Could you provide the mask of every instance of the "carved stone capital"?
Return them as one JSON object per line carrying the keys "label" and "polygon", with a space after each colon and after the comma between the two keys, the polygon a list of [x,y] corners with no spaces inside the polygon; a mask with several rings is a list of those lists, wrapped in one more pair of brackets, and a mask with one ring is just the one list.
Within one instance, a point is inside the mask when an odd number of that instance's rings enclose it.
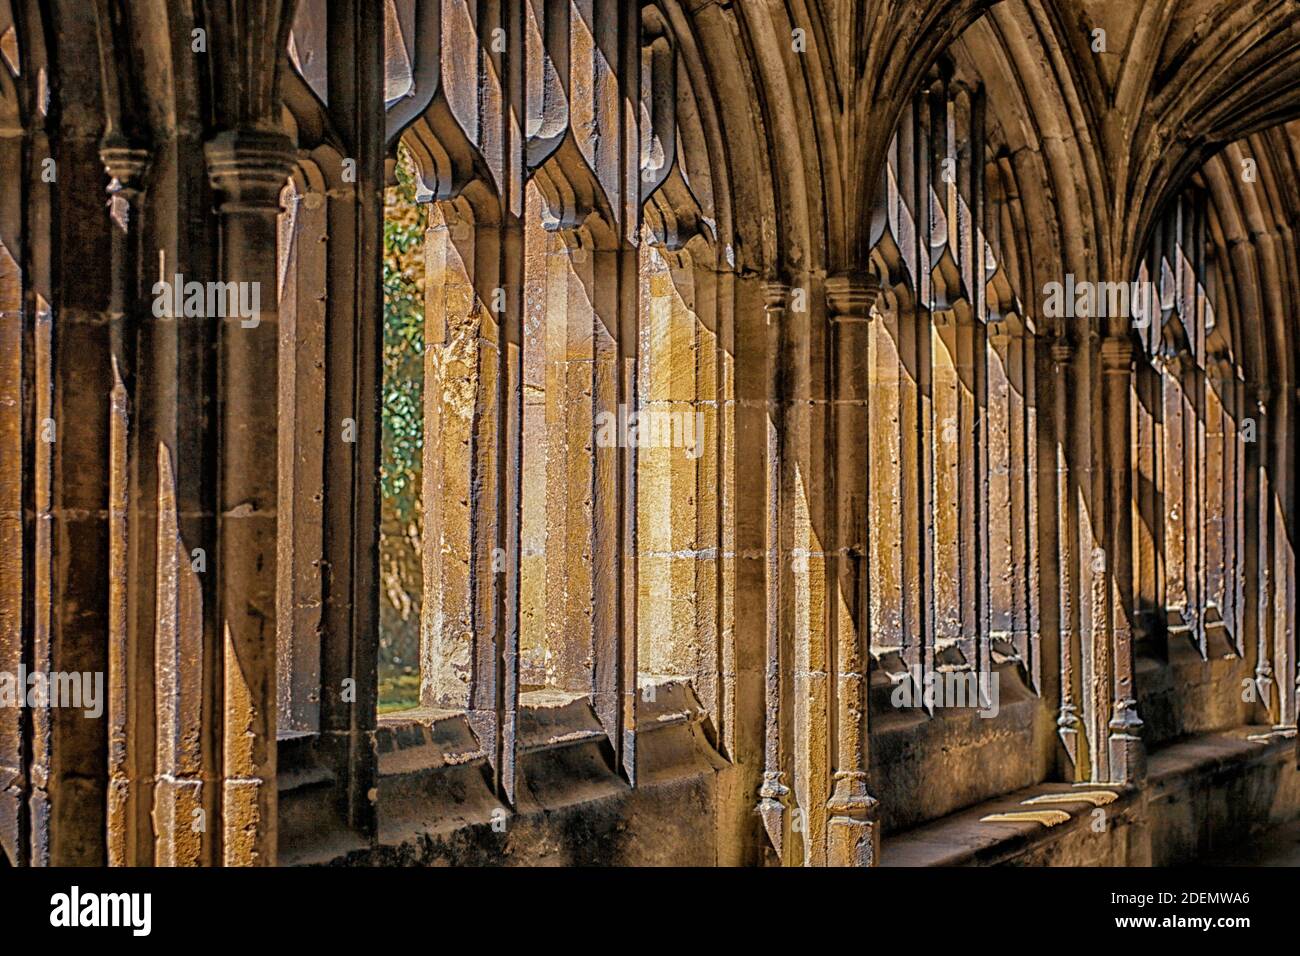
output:
{"label": "carved stone capital", "polygon": [[[557,220],[544,220],[543,226],[547,231],[557,235],[573,263],[585,263],[588,256],[598,252],[611,251],[617,247],[612,243],[616,234],[607,220],[597,214],[592,214],[579,221]],[[665,247],[656,245],[655,250],[669,268],[680,268],[688,264],[687,253],[679,250],[675,253]]]}
{"label": "carved stone capital", "polygon": [[828,278],[825,283],[825,287],[831,320],[837,322],[869,321],[872,307],[879,297],[881,289],[879,281],[872,275],[841,275]]}
{"label": "carved stone capital", "polygon": [[1057,723],[1058,729],[1063,730],[1074,730],[1078,728],[1080,724],[1080,720],[1077,708],[1073,703],[1068,702],[1063,704],[1058,714]]}
{"label": "carved stone capital", "polygon": [[1146,775],[1146,755],[1141,733],[1144,724],[1138,716],[1136,701],[1132,698],[1124,698],[1115,702],[1112,717],[1108,725],[1109,733],[1110,778],[1114,782],[1130,786],[1137,785]]}
{"label": "carved stone capital", "polygon": [[764,312],[766,325],[771,327],[780,325],[788,310],[788,302],[792,286],[779,280],[767,280],[762,284],[764,297]]}
{"label": "carved stone capital", "polygon": [[1107,337],[1102,340],[1099,351],[1103,373],[1110,375],[1126,375],[1131,373],[1134,360],[1135,349],[1129,335]]}
{"label": "carved stone capital", "polygon": [[786,310],[791,287],[788,283],[773,279],[763,282],[764,306],[766,312],[782,312]]}
{"label": "carved stone capital", "polygon": [[839,771],[834,774],[834,788],[831,796],[827,803],[827,808],[831,815],[847,817],[859,820],[867,821],[874,820],[879,802],[869,794],[867,774],[863,771]]}
{"label": "carved stone capital", "polygon": [[1181,345],[1176,348],[1159,353],[1164,371],[1172,377],[1178,378],[1195,367],[1195,362],[1189,349],[1185,345]]}
{"label": "carved stone capital", "polygon": [[682,247],[673,248],[665,245],[658,250],[669,269],[679,272],[690,269],[694,262],[691,253]]}
{"label": "carved stone capital", "polygon": [[144,177],[151,158],[149,151],[141,147],[129,145],[124,139],[114,137],[101,143],[100,154],[106,173],[112,178],[107,188],[109,215],[124,233],[129,230],[134,206],[142,193]]}
{"label": "carved stone capital", "polygon": [[1236,380],[1236,369],[1228,357],[1223,355],[1216,355],[1211,358],[1207,369],[1211,381],[1221,388],[1232,385]]}
{"label": "carved stone capital", "polygon": [[114,182],[109,188],[110,193],[131,195],[139,192],[142,188],[144,175],[149,166],[151,155],[147,149],[131,146],[124,141],[106,142],[100,147],[100,157],[106,172]]}
{"label": "carved stone capital", "polygon": [[205,149],[210,181],[214,189],[224,197],[223,211],[262,211],[278,209],[280,194],[293,167],[294,153],[292,141],[283,134],[254,129],[230,131],[219,134],[206,144]]}
{"label": "carved stone capital", "polygon": [[1114,702],[1112,716],[1108,726],[1112,732],[1134,735],[1139,735],[1144,725],[1137,712],[1137,701],[1132,698],[1124,698]]}
{"label": "carved stone capital", "polygon": [[1067,367],[1072,359],[1075,351],[1073,344],[1067,338],[1061,337],[1054,340],[1050,348],[1050,357],[1055,369],[1061,371]]}

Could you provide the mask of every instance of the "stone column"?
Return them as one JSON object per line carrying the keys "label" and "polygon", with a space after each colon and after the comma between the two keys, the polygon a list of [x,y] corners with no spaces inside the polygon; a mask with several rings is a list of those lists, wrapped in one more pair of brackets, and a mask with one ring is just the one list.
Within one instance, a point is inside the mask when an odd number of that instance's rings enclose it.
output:
{"label": "stone column", "polygon": [[260,306],[257,317],[208,318],[220,322],[218,429],[218,611],[224,642],[223,811],[224,860],[227,865],[271,865],[275,862],[276,814],[275,746],[276,724],[276,542],[278,380],[277,237],[279,198],[292,164],[291,144],[283,135],[254,128],[220,133],[205,146],[211,182],[220,199],[221,281],[240,285],[237,295]]}
{"label": "stone column", "polygon": [[1202,432],[1204,455],[1201,495],[1203,514],[1201,544],[1201,564],[1205,576],[1202,587],[1203,627],[1208,647],[1210,634],[1218,634],[1214,653],[1221,654],[1231,647],[1226,641],[1230,626],[1231,603],[1226,592],[1226,580],[1233,562],[1226,527],[1230,514],[1230,504],[1225,508],[1225,485],[1236,491],[1240,486],[1227,484],[1231,463],[1231,451],[1223,400],[1231,381],[1231,369],[1225,360],[1209,356],[1203,380],[1204,408]]}
{"label": "stone column", "polygon": [[[615,666],[609,674],[620,705],[612,715],[609,731],[617,737],[614,749],[617,768],[634,788],[637,784],[637,747],[639,648],[639,591],[640,571],[638,544],[640,530],[638,513],[640,461],[638,448],[631,444],[620,450],[618,482],[619,492],[617,531],[618,551],[615,574],[619,591],[615,609],[619,638],[612,650]],[[637,408],[644,386],[640,374],[640,258],[637,251],[624,245],[618,256],[620,283],[618,293],[618,338],[616,344],[616,392],[620,406],[629,409]]]}
{"label": "stone column", "polygon": [[831,463],[833,600],[831,604],[835,679],[833,691],[837,709],[833,790],[828,803],[828,864],[836,866],[871,866],[878,863],[878,829],[875,800],[868,791],[868,675],[869,653],[867,627],[867,491],[869,427],[869,327],[871,308],[880,289],[874,279],[855,276],[838,276],[827,280],[828,315],[831,325],[833,368],[831,421],[834,458]]}
{"label": "stone column", "polygon": [[781,628],[790,635],[791,656],[785,666],[791,681],[789,724],[793,744],[790,765],[795,806],[791,829],[799,834],[801,862],[815,866],[826,864],[827,805],[830,797],[830,749],[827,739],[831,701],[828,676],[827,573],[828,524],[826,482],[830,450],[827,435],[826,377],[822,372],[828,329],[817,318],[823,313],[812,292],[811,278],[805,275],[793,293],[803,305],[788,310],[782,353],[783,378],[781,482],[781,546],[783,563],[788,561],[788,595],[781,604]]}
{"label": "stone column", "polygon": [[1247,547],[1246,528],[1246,501],[1249,495],[1248,475],[1243,437],[1244,418],[1247,413],[1246,388],[1243,380],[1234,376],[1229,388],[1230,406],[1225,422],[1226,440],[1230,445],[1231,468],[1225,471],[1225,482],[1223,493],[1226,508],[1230,503],[1230,517],[1224,534],[1231,543],[1232,560],[1229,565],[1230,576],[1227,585],[1228,599],[1231,610],[1230,627],[1238,653],[1249,660],[1250,655],[1245,625],[1245,568]]}
{"label": "stone column", "polygon": [[1131,525],[1131,449],[1129,408],[1134,350],[1128,331],[1104,339],[1100,346],[1105,414],[1106,512],[1109,526],[1107,565],[1108,602],[1110,613],[1113,701],[1109,727],[1109,781],[1134,785],[1145,774],[1145,753],[1141,736],[1142,723],[1137,712],[1131,620],[1133,611]]}
{"label": "stone column", "polygon": [[1157,405],[1161,402],[1162,384],[1159,371],[1147,356],[1135,373],[1136,395],[1134,449],[1134,475],[1138,484],[1134,491],[1135,507],[1140,520],[1134,530],[1135,569],[1134,576],[1134,649],[1147,648],[1148,653],[1154,652],[1156,642],[1163,639],[1163,601],[1160,583],[1163,522],[1161,500],[1157,492],[1163,482],[1159,478],[1162,459],[1157,430],[1162,414],[1157,415]]}
{"label": "stone column", "polygon": [[423,494],[425,514],[423,551],[424,583],[421,653],[422,705],[465,710],[471,727],[490,759],[493,789],[509,804],[514,804],[519,643],[520,511],[523,391],[521,358],[522,252],[517,219],[509,216],[504,224],[494,217],[490,199],[478,207],[459,199],[434,203],[425,237],[426,285]]}
{"label": "stone column", "polygon": [[[598,442],[619,442],[617,409],[600,408],[596,394],[596,328],[602,320],[595,307],[596,257],[589,232],[578,227],[560,231],[563,247],[549,256],[547,290],[548,388],[547,518],[547,643],[551,661],[548,676],[557,688],[577,693],[593,693],[599,629],[596,620],[598,560],[606,558],[596,542],[596,516],[604,499],[616,491],[612,486],[599,484],[595,462]],[[596,420],[601,411],[614,414],[615,427],[597,431]],[[617,452],[617,447],[604,450],[605,460]]]}
{"label": "stone column", "polygon": [[988,510],[987,373],[987,344],[984,324],[965,308],[957,310],[956,334],[958,475],[958,558],[961,571],[958,591],[961,610],[963,648],[971,668],[978,675],[990,674],[992,666],[988,613]]}
{"label": "stone column", "polygon": [[[1043,672],[1044,643],[1049,651],[1056,646],[1055,636],[1043,637],[1038,626],[1037,455],[1036,405],[1033,399],[1036,357],[1033,338],[1021,322],[1002,319],[989,324],[987,334],[990,357],[986,364],[987,450],[981,455],[980,468],[987,475],[988,503],[983,520],[986,536],[978,573],[987,584],[980,595],[985,600],[990,644],[1000,636],[1013,644],[1024,664],[1031,686],[1040,693],[1056,688],[1055,676]],[[1011,574],[996,573],[1001,567],[1010,568]]]}
{"label": "stone column", "polygon": [[1243,403],[1254,420],[1254,440],[1245,444],[1245,531],[1246,549],[1245,556],[1244,619],[1254,658],[1254,676],[1257,696],[1266,718],[1272,720],[1275,714],[1274,676],[1271,643],[1269,535],[1271,521],[1270,488],[1267,466],[1267,450],[1270,431],[1268,409],[1272,388],[1267,384],[1255,384],[1249,401]]}
{"label": "stone column", "polygon": [[1057,722],[1058,734],[1073,769],[1074,781],[1089,779],[1088,738],[1081,725],[1080,635],[1075,623],[1076,541],[1072,516],[1073,491],[1069,437],[1071,430],[1071,418],[1069,410],[1070,371],[1075,349],[1068,339],[1059,336],[1053,343],[1050,351],[1054,378],[1052,415],[1055,435],[1056,470],[1058,613],[1060,684],[1060,698]]}
{"label": "stone column", "polygon": [[1276,727],[1293,729],[1297,726],[1296,693],[1300,671],[1297,667],[1295,617],[1296,611],[1294,525],[1295,518],[1294,461],[1295,434],[1294,417],[1295,388],[1289,384],[1279,388],[1275,399],[1273,415],[1276,424],[1272,431],[1270,480],[1274,491],[1272,537],[1273,548],[1272,599],[1274,646],[1274,663],[1279,694]]}
{"label": "stone column", "polygon": [[[107,671],[110,624],[110,594],[105,565],[111,549],[110,510],[112,448],[110,407],[114,390],[113,337],[122,330],[112,322],[113,283],[112,225],[104,212],[105,178],[92,90],[99,71],[93,56],[85,63],[69,7],[51,20],[51,32],[58,35],[60,72],[48,145],[32,144],[28,160],[39,170],[47,158],[57,163],[56,182],[33,181],[28,192],[25,244],[35,307],[32,364],[35,420],[27,424],[35,476],[31,500],[35,509],[29,671],[103,674]],[[31,862],[38,865],[101,866],[107,860],[108,748],[104,725],[75,707],[35,707],[29,711],[32,745],[30,753]]]}
{"label": "stone column", "polygon": [[[385,113],[374,106],[383,100],[385,51],[384,5],[362,0],[333,0],[327,5],[325,25],[328,49],[328,112],[333,133],[341,139],[340,155],[319,151],[325,201],[324,332],[323,462],[320,699],[320,744],[336,782],[333,802],[346,825],[365,836],[375,829],[377,650],[373,627],[379,616],[378,560],[380,511],[382,330],[383,319],[382,270]],[[349,420],[355,424],[354,442],[345,441],[341,432]]]}
{"label": "stone column", "polygon": [[[26,190],[23,163],[24,137],[21,130],[12,130],[20,135],[0,135],[0,177],[11,186],[0,192],[0,458],[7,462],[19,462],[30,439],[23,422],[24,362],[30,355],[30,345],[25,341],[24,274],[19,262]],[[0,644],[0,671],[16,674],[24,653],[24,611],[25,575],[31,563],[24,549],[24,488],[30,486],[23,469],[11,466],[0,469],[0,556]],[[20,820],[25,811],[23,795],[26,788],[24,712],[16,707],[0,708],[0,778],[8,782],[0,791],[0,846],[15,866],[27,859]]]}
{"label": "stone column", "polygon": [[109,177],[109,212],[114,225],[111,243],[112,268],[109,310],[114,383],[110,399],[109,582],[109,616],[107,685],[108,751],[107,860],[112,867],[136,863],[135,803],[141,770],[132,751],[133,729],[130,715],[139,681],[147,678],[137,670],[138,650],[130,639],[128,599],[129,561],[128,545],[130,414],[130,397],[124,377],[133,377],[135,362],[135,312],[141,309],[143,177],[149,162],[149,152],[118,142],[104,144],[99,153]]}
{"label": "stone column", "polygon": [[763,775],[756,809],[778,859],[784,864],[793,863],[790,839],[791,793],[784,770],[783,722],[784,712],[783,703],[788,695],[790,660],[783,647],[780,611],[781,600],[780,509],[781,436],[778,426],[780,419],[780,364],[782,336],[790,287],[781,281],[770,281],[764,284],[765,341],[764,376],[766,447],[765,572],[766,626],[764,751]]}
{"label": "stone column", "polygon": [[[420,703],[427,708],[469,709],[477,628],[481,626],[473,585],[490,588],[494,578],[478,578],[474,572],[480,565],[471,549],[476,539],[473,530],[477,510],[492,507],[490,472],[482,479],[487,489],[477,494],[472,480],[480,471],[474,458],[475,451],[491,452],[495,418],[490,408],[480,413],[477,404],[480,393],[494,394],[494,388],[480,389],[480,368],[495,370],[496,352],[482,328],[487,309],[474,289],[477,229],[453,202],[439,202],[429,206],[429,225],[424,235],[425,270],[424,437],[422,452],[423,576]],[[490,574],[500,564],[491,562],[495,536],[485,542]],[[490,352],[481,362],[480,351]]]}
{"label": "stone column", "polygon": [[[592,583],[593,706],[616,754],[621,754],[623,743],[621,727],[623,675],[622,634],[622,480],[624,475],[626,443],[620,439],[613,447],[594,442],[591,465],[592,524],[591,529]],[[592,360],[590,390],[592,416],[612,415],[614,422],[631,410],[622,404],[619,343],[623,302],[621,291],[621,255],[612,244],[590,250],[592,283],[586,293],[593,306],[589,331]]]}
{"label": "stone column", "polygon": [[[1000,638],[1015,644],[1035,689],[1041,687],[1035,661],[1024,638],[1028,631],[1019,614],[1019,584],[1024,578],[1023,550],[1016,539],[1022,529],[1018,516],[1017,502],[1023,507],[1023,485],[1016,484],[1027,468],[1023,453],[1023,431],[1020,427],[1022,407],[1016,401],[1013,366],[1019,355],[1013,356],[1009,324],[1001,314],[993,314],[987,329],[987,400],[984,406],[986,421],[987,451],[985,457],[992,466],[985,469],[987,548],[983,553],[979,578],[982,595],[986,603],[990,641]],[[990,567],[1010,569],[1010,574],[989,573]]]}
{"label": "stone column", "polygon": [[320,730],[322,595],[324,500],[323,462],[325,442],[338,437],[325,420],[325,348],[328,241],[328,202],[323,181],[317,175],[303,175],[301,184],[293,183],[282,193],[285,209],[280,222],[281,245],[279,390],[280,394],[277,611],[278,643],[277,653],[278,719],[280,731],[315,732]]}

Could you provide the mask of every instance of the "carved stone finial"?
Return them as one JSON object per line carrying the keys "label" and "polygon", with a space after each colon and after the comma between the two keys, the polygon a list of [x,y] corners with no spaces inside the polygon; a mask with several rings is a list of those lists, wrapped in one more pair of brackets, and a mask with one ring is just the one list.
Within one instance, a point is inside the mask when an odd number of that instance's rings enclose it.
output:
{"label": "carved stone finial", "polygon": [[123,139],[106,140],[101,146],[100,154],[106,173],[112,178],[107,188],[109,196],[108,206],[111,218],[124,233],[130,228],[132,203],[142,192],[144,175],[150,160],[150,153],[145,149],[131,146]]}
{"label": "carved stone finial", "polygon": [[1137,712],[1137,701],[1133,698],[1129,697],[1114,702],[1112,717],[1108,725],[1111,732],[1119,732],[1136,735],[1140,732],[1144,725]]}
{"label": "carved stone finial", "polygon": [[785,841],[792,798],[790,788],[784,784],[784,773],[779,771],[769,771],[764,773],[763,780],[759,790],[760,799],[755,809],[762,821],[771,843],[778,857],[783,857],[785,849]]}

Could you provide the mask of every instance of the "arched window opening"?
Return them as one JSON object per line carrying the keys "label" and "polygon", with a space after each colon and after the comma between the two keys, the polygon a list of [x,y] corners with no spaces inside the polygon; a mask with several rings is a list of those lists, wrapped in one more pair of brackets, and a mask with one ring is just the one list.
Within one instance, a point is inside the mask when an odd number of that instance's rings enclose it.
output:
{"label": "arched window opening", "polygon": [[379,626],[378,707],[380,713],[412,708],[420,703],[420,650],[424,585],[423,546],[423,452],[428,395],[426,334],[425,235],[436,213],[434,205],[416,203],[416,170],[408,149],[399,148],[394,174],[396,182],[385,190],[383,270],[384,317],[383,348],[380,568],[381,601]]}
{"label": "arched window opening", "polygon": [[[985,797],[1039,781],[1049,771],[1044,759],[998,759],[996,737],[981,732],[997,725],[1033,754],[1050,718],[1038,695],[1043,691],[1039,623],[1036,337],[1033,321],[1021,302],[1023,214],[1008,153],[989,138],[984,90],[943,61],[905,110],[889,147],[874,210],[872,265],[883,286],[867,338],[870,408],[868,480],[873,768],[888,830],[909,826]],[[917,735],[936,740],[951,732],[963,734],[956,759],[973,761],[961,787],[925,783],[933,769],[909,756]]]}
{"label": "arched window opening", "polygon": [[[610,124],[619,90],[610,35],[561,6],[526,9],[525,47],[537,69],[528,75],[528,161],[518,219],[503,220],[493,141],[476,110],[498,109],[494,93],[445,74],[429,92],[420,39],[439,16],[444,45],[467,29],[491,30],[454,7],[387,3],[386,72],[393,157],[385,200],[383,426],[378,711],[420,720],[465,713],[477,734],[499,733],[503,768],[513,744],[504,729],[516,705],[526,714],[564,707],[584,734],[596,727],[613,742],[632,721],[633,697],[653,705],[659,686],[690,687],[686,713],[719,717],[725,695],[723,647],[734,572],[727,560],[731,501],[726,491],[731,408],[729,269],[716,261],[718,220],[700,107],[659,14],[650,9],[642,47],[641,201],[649,226],[635,234],[628,207],[616,208],[617,157],[588,126],[570,124],[561,91],[582,73],[583,92]],[[313,15],[300,8],[293,63],[316,93],[306,49]],[[475,44],[472,56],[490,58],[497,51]]]}
{"label": "arched window opening", "polygon": [[880,186],[873,266],[885,279],[879,320],[872,323],[870,368],[873,409],[870,487],[877,504],[872,513],[872,653],[891,680],[923,683],[942,673],[987,673],[1004,662],[1036,667],[1036,451],[1034,393],[1034,331],[1017,297],[1015,238],[1019,213],[1007,165],[984,140],[982,94],[939,73],[906,110],[891,146]]}
{"label": "arched window opening", "polygon": [[618,415],[613,347],[617,329],[617,289],[611,251],[597,247],[587,228],[564,228],[533,180],[527,188],[524,231],[524,422],[520,689],[526,701],[558,703],[591,697],[596,692],[599,646],[618,625],[612,616],[618,583],[609,573],[610,526],[606,520],[616,492],[614,460],[622,444],[613,430],[599,427]]}
{"label": "arched window opening", "polygon": [[762,508],[757,499],[738,505],[734,464],[754,447],[737,449],[735,373],[738,273],[725,178],[717,166],[719,146],[706,131],[717,116],[662,8],[646,4],[642,9],[640,142],[642,222],[638,239],[635,398],[627,411],[635,426],[627,437],[635,443],[637,694],[648,715],[680,712],[701,720],[705,732],[724,754],[734,754],[738,746],[735,713],[742,662],[737,658],[736,589],[738,507]]}
{"label": "arched window opening", "polygon": [[[1267,482],[1257,451],[1261,418],[1249,398],[1242,350],[1221,298],[1219,250],[1213,239],[1219,216],[1200,175],[1175,199],[1157,224],[1138,273],[1139,283],[1151,282],[1159,300],[1150,322],[1137,330],[1145,348],[1134,379],[1135,562],[1140,692],[1148,746],[1159,746],[1183,734],[1249,723],[1257,702],[1268,708],[1251,681],[1249,654],[1257,655],[1268,671],[1269,643],[1251,647],[1246,635],[1259,619],[1249,598],[1250,582],[1262,580],[1248,542],[1260,510],[1260,494]],[[1244,680],[1249,692],[1221,695],[1214,686],[1240,686]]]}

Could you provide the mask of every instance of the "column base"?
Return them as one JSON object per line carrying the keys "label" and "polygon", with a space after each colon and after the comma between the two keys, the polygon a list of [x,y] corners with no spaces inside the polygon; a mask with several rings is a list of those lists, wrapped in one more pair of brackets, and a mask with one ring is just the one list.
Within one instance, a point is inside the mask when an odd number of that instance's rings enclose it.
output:
{"label": "column base", "polygon": [[1146,777],[1146,755],[1144,743],[1140,735],[1143,724],[1136,711],[1136,700],[1126,699],[1117,703],[1114,715],[1109,725],[1110,733],[1108,744],[1111,783],[1134,786]]}
{"label": "column base", "polygon": [[828,865],[838,867],[871,867],[879,864],[879,824],[876,818],[878,802],[867,790],[867,775],[861,771],[835,773],[833,795],[827,804],[828,820]]}
{"label": "column base", "polygon": [[873,867],[879,864],[879,826],[876,821],[837,816],[831,818],[828,825],[828,865],[835,867]]}

